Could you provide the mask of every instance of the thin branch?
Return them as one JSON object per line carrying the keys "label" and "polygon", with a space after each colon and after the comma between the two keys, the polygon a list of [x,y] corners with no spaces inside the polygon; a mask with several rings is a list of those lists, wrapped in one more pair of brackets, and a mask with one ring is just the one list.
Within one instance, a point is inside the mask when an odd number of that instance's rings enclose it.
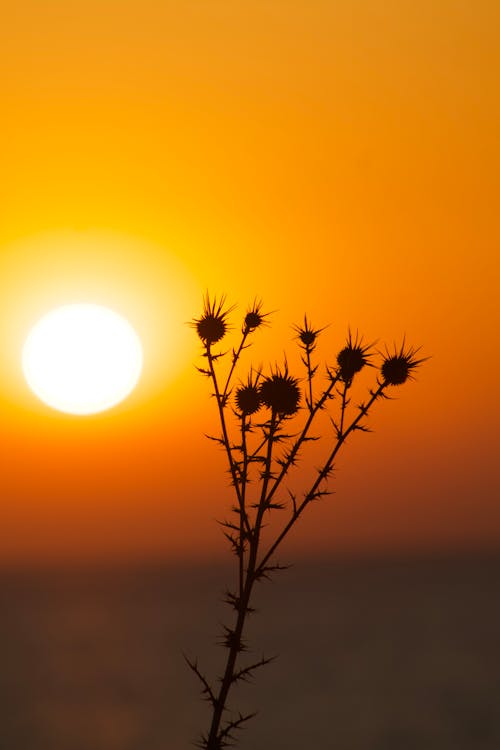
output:
{"label": "thin branch", "polygon": [[314,406],[308,417],[300,434],[291,448],[286,458],[281,465],[281,470],[275,479],[267,497],[267,502],[270,502],[282,481],[295,461],[298,453],[301,447],[307,439],[309,430],[317,413],[323,408],[325,403],[331,396],[331,394],[339,378],[338,373],[334,376],[331,376],[330,383]]}
{"label": "thin branch", "polygon": [[209,701],[214,707],[216,703],[215,695],[208,681],[204,676],[199,669],[197,660],[193,661],[185,654],[183,654],[184,659],[190,668],[199,679],[203,686],[202,693],[207,701]]}
{"label": "thin branch", "polygon": [[308,505],[324,493],[319,490],[321,484],[328,477],[332,470],[336,456],[347,438],[355,429],[364,429],[359,424],[361,420],[368,412],[370,408],[377,399],[384,395],[384,390],[388,385],[384,382],[379,384],[376,390],[371,392],[371,396],[367,403],[359,405],[359,413],[351,423],[344,433],[339,436],[332,451],[323,466],[318,473],[317,477],[301,504],[295,507],[294,511],[290,519],[263,557],[256,569],[256,574],[264,567],[303,512]]}
{"label": "thin branch", "polygon": [[236,730],[240,730],[243,724],[247,722],[256,716],[256,711],[245,715],[239,713],[237,720],[228,721],[218,736],[218,747],[221,748],[227,747],[233,744],[235,739],[232,733]]}
{"label": "thin branch", "polygon": [[248,330],[243,330],[242,337],[238,349],[236,350],[233,349],[232,356],[232,362],[222,393],[222,397],[227,400],[228,393],[231,380],[237,363],[242,352],[245,347],[245,343],[248,336],[249,332]]}
{"label": "thin branch", "polygon": [[338,429],[338,435],[339,439],[343,434],[345,417],[347,404],[348,404],[347,393],[351,383],[350,381],[344,381],[343,388],[341,394],[341,412],[340,423]]}
{"label": "thin branch", "polygon": [[233,683],[240,681],[248,682],[253,676],[253,672],[259,668],[267,665],[274,661],[277,658],[273,656],[274,657],[263,657],[258,661],[239,670],[235,672],[231,679]]}
{"label": "thin branch", "polygon": [[237,470],[236,464],[233,457],[230,445],[224,410],[225,403],[219,389],[218,381],[213,362],[214,358],[211,352],[211,346],[209,342],[206,345],[206,354],[209,364],[212,381],[214,386],[220,421],[223,434],[223,441],[228,461],[233,483],[237,496],[244,523],[248,531],[250,530],[250,525],[242,506],[242,502],[241,493],[238,481]]}
{"label": "thin branch", "polygon": [[310,414],[313,410],[313,399],[312,384],[312,380],[314,373],[311,368],[311,350],[308,345],[306,348],[306,363],[308,379],[308,398],[307,396],[306,401]]}
{"label": "thin branch", "polygon": [[239,595],[241,599],[243,594],[244,582],[245,552],[245,530],[244,517],[246,517],[246,491],[248,479],[248,455],[246,435],[247,428],[246,423],[246,417],[244,413],[241,416],[241,435],[243,462],[241,492],[240,493],[240,517],[239,540]]}

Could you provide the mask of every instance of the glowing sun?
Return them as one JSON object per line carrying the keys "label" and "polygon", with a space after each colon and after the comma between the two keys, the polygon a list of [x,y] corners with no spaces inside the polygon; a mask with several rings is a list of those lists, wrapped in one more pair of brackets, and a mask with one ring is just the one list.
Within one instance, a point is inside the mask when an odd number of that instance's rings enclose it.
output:
{"label": "glowing sun", "polygon": [[70,304],[53,310],[40,319],[31,330],[25,343],[22,358],[23,371],[29,387],[43,402],[57,410],[68,413],[81,415],[90,414],[106,410],[122,401],[135,387],[141,374],[143,358],[140,339],[128,321],[114,311],[96,304]]}

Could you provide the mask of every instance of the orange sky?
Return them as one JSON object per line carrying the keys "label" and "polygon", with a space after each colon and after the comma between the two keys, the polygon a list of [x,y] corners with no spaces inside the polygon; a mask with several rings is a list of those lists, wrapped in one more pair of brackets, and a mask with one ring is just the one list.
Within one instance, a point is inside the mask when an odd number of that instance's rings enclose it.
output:
{"label": "orange sky", "polygon": [[[241,310],[258,295],[275,314],[273,327],[258,334],[254,356],[258,362],[280,358],[305,310],[319,327],[329,322],[322,358],[332,360],[349,326],[380,342],[406,339],[433,356],[396,402],[381,404],[374,419],[375,435],[358,435],[342,459],[333,497],[314,509],[288,545],[288,551],[451,549],[500,543],[498,491],[498,263],[500,224],[498,216],[500,51],[497,43],[500,13],[497,2],[342,0],[209,0],[19,0],[4,9],[0,37],[2,176],[0,183],[0,416],[0,560],[189,557],[224,553],[214,518],[224,515],[225,476],[222,458],[202,434],[216,429],[206,383],[193,369],[198,347],[186,321],[199,314],[204,289],[226,294]],[[147,365],[139,388],[124,404],[108,413],[82,419],[57,414],[36,401],[23,382],[19,355],[27,331],[41,314],[60,303],[88,300],[110,305],[128,317],[143,337]]]}

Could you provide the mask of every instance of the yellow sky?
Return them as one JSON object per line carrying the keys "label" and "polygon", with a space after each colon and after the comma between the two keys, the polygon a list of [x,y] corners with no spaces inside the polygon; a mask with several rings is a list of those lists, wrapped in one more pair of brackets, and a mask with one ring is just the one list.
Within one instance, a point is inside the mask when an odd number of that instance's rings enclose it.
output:
{"label": "yellow sky", "polygon": [[[296,542],[329,548],[333,532],[340,546],[388,545],[500,538],[499,518],[494,511],[498,363],[499,133],[500,8],[494,1],[278,0],[271,1],[20,0],[4,9],[0,37],[2,179],[0,183],[0,312],[2,316],[3,492],[7,509],[3,548],[21,556],[53,549],[106,548],[138,554],[191,553],[186,531],[195,514],[185,499],[195,498],[197,533],[210,550],[218,545],[216,530],[206,530],[218,511],[196,499],[205,478],[195,477],[177,437],[179,433],[203,456],[212,488],[225,485],[211,446],[201,436],[213,426],[205,384],[191,368],[197,345],[185,321],[196,314],[204,289],[226,294],[244,308],[257,294],[276,312],[274,332],[264,334],[258,359],[280,357],[294,323],[307,311],[319,326],[332,321],[328,342],[334,351],[349,325],[380,341],[400,340],[402,334],[434,357],[397,403],[384,405],[375,436],[347,460],[338,480],[336,499]],[[148,357],[143,384],[122,411],[82,425],[48,416],[31,398],[19,376],[18,355],[25,330],[49,307],[76,298],[111,304],[131,319],[144,338]],[[68,477],[80,466],[82,443],[98,476],[109,468],[105,497],[86,507],[79,494],[62,513],[72,488],[53,479],[63,443]],[[103,465],[102,446],[118,436],[122,459],[112,449]],[[355,456],[370,466],[371,484],[360,479]],[[86,491],[96,498],[103,486],[87,477]],[[19,473],[37,474],[37,489]],[[190,479],[179,483],[179,465]]]}

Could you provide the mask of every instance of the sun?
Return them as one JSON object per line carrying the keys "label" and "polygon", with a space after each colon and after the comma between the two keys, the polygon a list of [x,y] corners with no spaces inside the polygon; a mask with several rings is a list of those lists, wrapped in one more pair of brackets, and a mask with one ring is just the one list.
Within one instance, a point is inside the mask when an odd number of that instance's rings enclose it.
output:
{"label": "sun", "polygon": [[29,387],[44,403],[61,412],[78,415],[87,415],[107,410],[125,399],[135,387],[141,374],[143,362],[142,345],[137,333],[126,319],[109,308],[95,304],[68,304],[54,309],[41,318],[30,331],[23,349],[22,360],[23,371]]}

